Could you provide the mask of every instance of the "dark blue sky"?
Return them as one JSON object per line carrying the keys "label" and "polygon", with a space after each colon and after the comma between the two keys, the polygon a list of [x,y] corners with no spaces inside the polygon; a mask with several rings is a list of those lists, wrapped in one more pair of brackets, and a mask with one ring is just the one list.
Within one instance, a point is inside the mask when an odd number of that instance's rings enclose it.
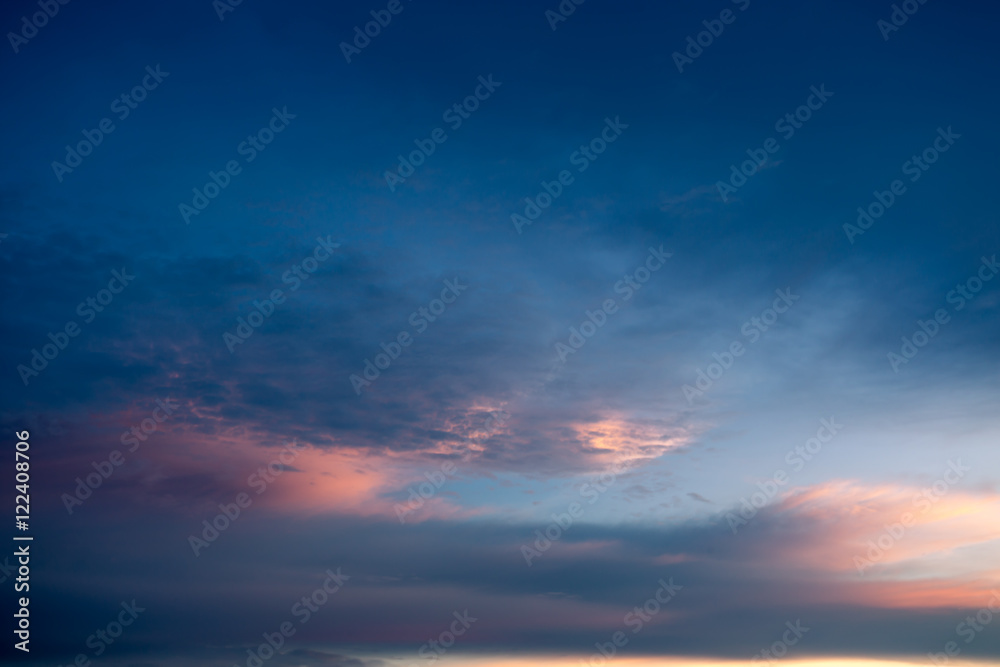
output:
{"label": "dark blue sky", "polygon": [[[750,660],[800,617],[815,628],[788,658],[924,656],[956,638],[956,625],[997,589],[997,418],[998,232],[993,194],[998,152],[995,9],[981,3],[927,1],[885,40],[892,2],[585,2],[552,29],[557,2],[241,3],[219,18],[216,2],[70,3],[0,57],[6,139],[0,216],[4,428],[31,431],[37,621],[30,658],[67,665],[126,600],[149,608],[101,659],[110,664],[234,664],[338,566],[352,577],[272,661],[276,664],[424,664],[420,647],[467,607],[483,617],[442,661],[585,660],[666,577],[686,586],[621,652],[632,658]],[[244,492],[252,501],[210,547],[196,547],[203,525]],[[856,561],[908,510],[917,523],[868,567]],[[346,61],[343,47],[374,13],[392,20]],[[583,509],[548,550],[530,545],[576,501]],[[38,3],[15,2],[0,12],[4,32],[21,32]],[[997,657],[997,634],[988,629],[962,648],[961,657]],[[117,451],[122,461],[86,499],[78,484]],[[878,216],[858,229],[859,207]]]}

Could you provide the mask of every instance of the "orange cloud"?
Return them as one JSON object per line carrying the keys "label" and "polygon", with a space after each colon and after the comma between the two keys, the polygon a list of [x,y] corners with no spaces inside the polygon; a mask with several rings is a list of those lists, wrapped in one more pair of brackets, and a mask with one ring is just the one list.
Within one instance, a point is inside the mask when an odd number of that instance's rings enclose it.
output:
{"label": "orange cloud", "polygon": [[974,493],[959,489],[956,484],[920,487],[884,485],[870,486],[844,481],[836,481],[803,489],[794,489],[767,510],[778,523],[785,518],[810,527],[799,540],[793,535],[781,545],[777,558],[781,560],[790,576],[795,572],[832,574],[838,584],[825,590],[824,602],[867,604],[880,607],[978,607],[1000,583],[995,565],[1000,557],[1000,495],[993,493]]}

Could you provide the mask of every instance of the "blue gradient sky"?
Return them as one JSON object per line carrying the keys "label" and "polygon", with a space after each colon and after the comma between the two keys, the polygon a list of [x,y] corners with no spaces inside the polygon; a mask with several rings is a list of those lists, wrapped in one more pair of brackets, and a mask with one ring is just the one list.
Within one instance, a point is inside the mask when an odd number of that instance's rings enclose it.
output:
{"label": "blue gradient sky", "polygon": [[[954,295],[1000,252],[994,197],[998,149],[995,10],[979,2],[927,2],[886,40],[876,24],[892,14],[891,2],[713,3],[585,2],[553,31],[545,15],[557,2],[472,3],[411,2],[348,64],[338,46],[386,4],[245,1],[220,20],[210,1],[68,3],[30,40],[0,57],[7,160],[0,163],[3,427],[31,432],[36,627],[30,660],[69,665],[125,600],[149,608],[100,659],[110,665],[246,664],[246,654],[338,566],[352,578],[269,664],[403,667],[428,662],[418,650],[465,608],[482,617],[442,660],[458,664],[586,660],[666,578],[685,587],[622,651],[620,660],[750,661],[798,618],[813,628],[785,661],[859,658],[919,661],[957,639],[963,659],[999,659],[996,623],[965,644],[955,627],[1000,589],[997,382],[1000,281],[985,282],[972,299]],[[243,491],[254,501],[211,545],[195,554],[190,537]],[[276,288],[288,298],[232,353],[222,338]],[[60,182],[51,166],[107,116],[116,128]],[[736,19],[681,73],[672,56],[726,8]],[[389,188],[384,175],[440,126],[448,137],[405,182]],[[178,209],[232,159],[242,170],[189,224]],[[725,202],[717,185],[771,136],[781,147]],[[403,331],[414,340],[359,396],[350,379]],[[575,180],[519,234],[511,218],[566,169]],[[576,501],[583,512],[529,567],[522,549]],[[618,309],[564,362],[556,347],[609,298]],[[124,268],[136,278],[90,323],[76,309]],[[950,318],[912,359],[894,369],[889,357],[941,308]],[[66,495],[116,449],[125,460],[83,503],[67,508]],[[35,377],[17,371],[71,320],[82,329]],[[897,178],[907,189],[862,236],[844,231]],[[862,572],[855,559],[907,511],[917,523]],[[822,86],[833,95],[787,140],[774,125]],[[168,75],[122,120],[110,105],[157,66]],[[941,127],[961,136],[914,182],[903,165],[933,144]],[[238,146],[269,123],[276,108],[295,116],[250,163]],[[475,91],[482,76],[500,84],[456,130],[441,115]],[[573,154],[601,133],[609,118],[628,126],[583,172]],[[469,286],[424,330],[410,316],[440,296],[447,280]],[[158,398],[178,405],[132,453],[120,437],[155,413]],[[340,246],[294,291],[286,273],[314,253],[318,238]],[[736,340],[745,351],[699,396],[684,393]],[[671,255],[627,301],[619,282],[645,264],[650,247]],[[785,458],[831,419],[843,427],[800,467]],[[247,478],[293,442],[302,448],[259,493]],[[798,297],[759,338],[744,327],[773,306],[778,289]],[[788,477],[733,534],[742,503],[784,471]],[[428,476],[446,481],[400,522],[398,509]],[[36,4],[5,5],[0,25],[14,32]],[[915,499],[937,482],[943,490],[925,512]],[[940,481],[957,460],[963,473],[955,483]]]}

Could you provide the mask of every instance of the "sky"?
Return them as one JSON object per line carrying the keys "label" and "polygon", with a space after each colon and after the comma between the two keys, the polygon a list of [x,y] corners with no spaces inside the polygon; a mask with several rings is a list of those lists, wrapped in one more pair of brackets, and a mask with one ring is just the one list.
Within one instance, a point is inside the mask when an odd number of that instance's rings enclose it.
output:
{"label": "sky", "polygon": [[[31,512],[0,557],[6,662],[29,665],[429,667],[535,665],[859,665],[1000,664],[1000,437],[998,232],[995,9],[977,2],[727,1],[677,3],[528,0],[505,3],[193,1],[154,3],[14,1],[0,9],[5,160],[0,163],[0,426],[10,470],[1,493],[9,509],[27,489]],[[28,596],[31,642],[10,633]],[[16,549],[28,547],[31,577],[18,589]]]}

